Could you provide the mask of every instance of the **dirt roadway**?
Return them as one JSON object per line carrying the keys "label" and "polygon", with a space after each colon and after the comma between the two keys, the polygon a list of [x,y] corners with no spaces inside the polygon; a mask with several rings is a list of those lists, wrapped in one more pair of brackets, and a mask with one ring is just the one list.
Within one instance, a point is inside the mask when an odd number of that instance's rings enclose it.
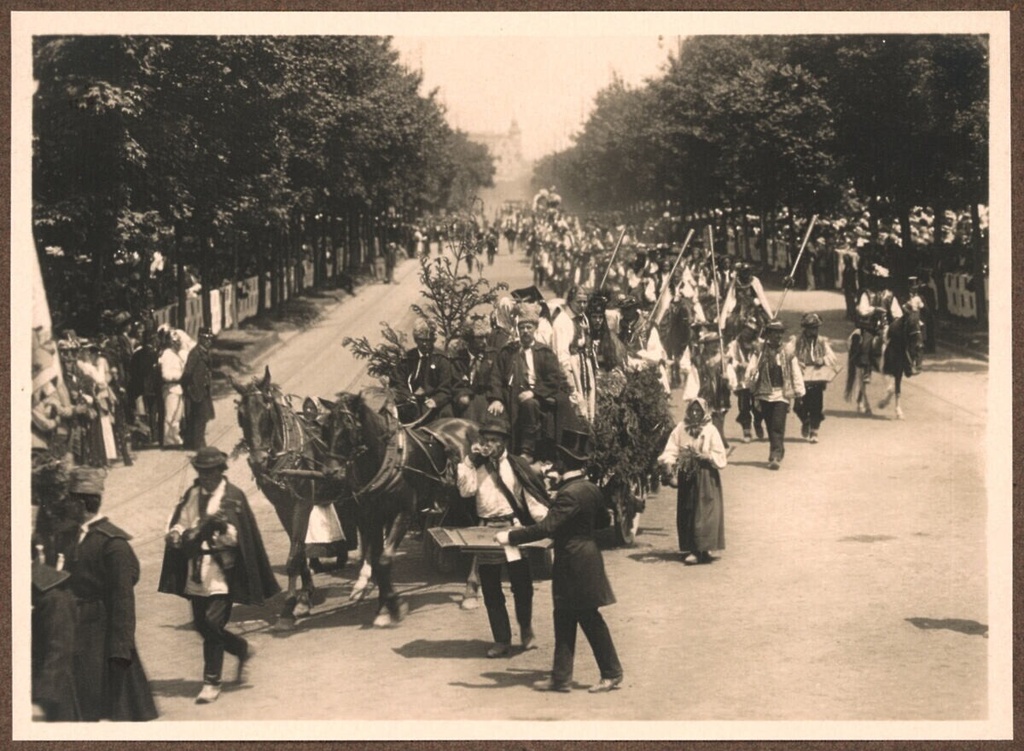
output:
{"label": "dirt roadway", "polygon": [[[768,443],[740,444],[734,409],[727,417],[727,434],[736,447],[723,474],[727,548],[711,566],[684,566],[676,553],[673,489],[650,498],[635,548],[606,550],[605,561],[619,603],[604,610],[626,671],[623,689],[595,697],[583,690],[599,678],[582,634],[576,652],[576,691],[568,695],[538,694],[528,687],[550,667],[553,642],[549,581],[538,581],[534,604],[538,647],[501,661],[484,658],[490,635],[484,610],[460,611],[461,580],[432,573],[416,539],[405,542],[396,566],[396,579],[411,605],[411,615],[396,629],[371,629],[375,603],[348,604],[354,570],[316,576],[326,600],[298,630],[283,635],[269,628],[278,607],[236,609],[233,622],[259,649],[245,686],[230,687],[213,706],[194,706],[202,669],[200,639],[190,628],[186,601],[156,593],[163,525],[176,498],[191,479],[182,454],[146,452],[133,470],[115,469],[108,486],[107,511],[113,520],[133,532],[144,573],[138,589],[138,642],[163,721],[298,720],[284,732],[295,738],[320,731],[300,721],[343,720],[327,737],[343,738],[350,720],[389,720],[370,735],[392,735],[395,721],[538,720],[708,721],[719,720],[983,720],[987,712],[987,623],[985,451],[987,365],[939,351],[921,375],[904,383],[905,422],[892,420],[892,411],[865,419],[842,401],[839,380],[826,391],[826,419],[817,446],[799,439],[799,422],[791,414],[786,458],[780,472],[766,470]],[[326,395],[364,383],[360,367],[339,344],[344,334],[376,333],[380,319],[407,328],[416,291],[416,264],[408,261],[399,268],[400,286],[369,286],[268,358],[273,374],[289,393]],[[823,332],[840,345],[848,331],[838,293],[797,291],[789,294],[784,318],[794,332],[799,314],[812,308],[824,316]],[[243,460],[237,460],[229,476],[250,495],[278,575],[288,547],[270,506],[255,489]],[[209,434],[227,451],[238,439],[231,400],[223,400]],[[530,283],[522,257],[502,255],[487,275],[516,287]],[[259,737],[260,727],[246,724],[237,737]],[[873,402],[882,394],[880,380],[872,386]]]}

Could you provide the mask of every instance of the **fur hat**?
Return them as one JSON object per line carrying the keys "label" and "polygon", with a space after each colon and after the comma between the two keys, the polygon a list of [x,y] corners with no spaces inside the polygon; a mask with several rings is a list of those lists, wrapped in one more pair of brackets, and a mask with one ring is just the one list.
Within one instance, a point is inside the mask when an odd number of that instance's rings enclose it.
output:
{"label": "fur hat", "polygon": [[519,312],[517,320],[517,323],[531,322],[535,325],[539,323],[540,317],[540,306],[533,303],[524,303],[519,306]]}
{"label": "fur hat", "polygon": [[436,334],[433,326],[427,319],[419,318],[415,323],[413,327],[413,337],[416,339],[433,339]]}
{"label": "fur hat", "polygon": [[810,327],[818,327],[822,324],[822,320],[818,314],[813,312],[809,312],[802,317],[801,326],[805,328]]}
{"label": "fur hat", "polygon": [[105,473],[102,469],[87,467],[76,467],[71,471],[68,492],[77,494],[102,496],[104,489]]}
{"label": "fur hat", "polygon": [[466,337],[486,338],[492,331],[492,326],[490,320],[486,318],[476,318],[466,324],[464,332]]}
{"label": "fur hat", "polygon": [[780,320],[776,319],[770,322],[764,327],[767,332],[773,331],[784,332],[785,330],[785,325]]}

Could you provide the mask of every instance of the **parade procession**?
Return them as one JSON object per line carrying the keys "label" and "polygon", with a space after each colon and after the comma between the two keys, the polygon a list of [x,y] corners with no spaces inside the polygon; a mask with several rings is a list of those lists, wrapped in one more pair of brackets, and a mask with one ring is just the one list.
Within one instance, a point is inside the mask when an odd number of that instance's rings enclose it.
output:
{"label": "parade procession", "polygon": [[[14,725],[23,738],[256,739],[650,737],[630,722],[665,723],[658,738],[725,737],[748,731],[695,729],[704,722],[782,721],[781,737],[840,737],[814,723],[884,721],[889,730],[859,729],[857,737],[904,737],[901,723],[959,722],[970,738],[1001,731],[969,729],[1001,718],[1006,615],[992,593],[995,454],[991,454],[989,334],[1004,342],[995,255],[1009,253],[989,188],[989,35],[657,36],[658,68],[600,79],[568,140],[548,151],[532,145],[529,91],[500,118],[511,130],[478,134],[455,81],[435,81],[431,66],[483,43],[468,37],[460,53],[421,36],[87,36],[49,32],[31,37],[31,225],[12,235],[12,252],[31,276],[31,432],[14,430],[25,484],[12,484],[15,627],[31,650],[15,651]],[[486,42],[501,60],[507,39]]]}

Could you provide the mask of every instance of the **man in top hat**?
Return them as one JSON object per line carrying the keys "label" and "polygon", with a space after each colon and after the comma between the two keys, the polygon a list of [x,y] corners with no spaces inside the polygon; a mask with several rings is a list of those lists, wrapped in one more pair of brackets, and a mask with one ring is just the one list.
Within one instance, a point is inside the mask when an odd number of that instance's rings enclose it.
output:
{"label": "man in top hat", "polygon": [[74,655],[75,686],[82,720],[144,721],[154,719],[157,713],[146,675],[136,648],[135,635],[136,622],[134,588],[140,576],[139,562],[129,542],[132,536],[112,523],[100,512],[105,474],[101,469],[78,467],[71,472],[64,516],[75,524],[56,546],[64,558],[77,611]]}
{"label": "man in top hat", "polygon": [[746,384],[759,404],[759,408],[767,427],[770,445],[769,469],[779,470],[785,452],[784,445],[786,417],[792,400],[806,394],[801,370],[793,344],[783,344],[785,326],[780,320],[773,320],[765,328],[766,341],[760,353],[751,358],[747,371]]}
{"label": "man in top hat", "polygon": [[803,316],[801,323],[802,335],[796,341],[796,355],[800,365],[805,386],[805,395],[795,400],[794,411],[802,423],[802,436],[812,443],[817,443],[820,425],[823,420],[823,394],[835,371],[837,360],[827,338],[819,335],[819,330],[822,322],[818,313],[810,312]]}
{"label": "man in top hat", "polygon": [[447,357],[435,350],[436,333],[432,324],[424,319],[418,319],[414,326],[413,337],[416,346],[408,350],[397,367],[394,387],[398,395],[398,407],[400,420],[407,424],[423,420],[432,420],[442,417],[451,417],[452,382],[453,378],[451,364]]}
{"label": "man in top hat", "polygon": [[[480,427],[480,443],[472,446],[470,451],[457,468],[457,484],[462,497],[474,497],[476,514],[480,525],[500,529],[532,525],[545,518],[550,500],[540,477],[534,472],[525,458],[508,453],[510,429],[506,416],[488,416]],[[504,552],[478,554],[477,558],[479,579],[494,641],[486,655],[492,658],[508,656],[511,651],[511,627],[502,589],[502,569],[507,560]],[[524,558],[511,559],[507,562],[517,621],[524,650],[533,645],[532,611],[533,585],[528,560]]]}
{"label": "man in top hat", "polygon": [[549,537],[554,540],[554,561],[552,577],[555,642],[553,665],[550,679],[534,685],[537,690],[563,692],[571,691],[577,626],[581,627],[590,645],[600,670],[601,680],[590,688],[591,693],[607,692],[619,687],[623,677],[623,670],[608,628],[599,611],[600,607],[613,604],[615,599],[604,568],[602,555],[594,539],[599,517],[605,513],[605,501],[599,488],[587,478],[585,469],[589,459],[589,434],[567,430],[562,433],[558,448],[561,474],[555,499],[546,517],[535,525],[499,531],[494,538],[500,543],[514,546]]}
{"label": "man in top hat", "polygon": [[244,493],[226,480],[227,455],[215,447],[203,447],[191,461],[199,476],[173,510],[165,540],[165,549],[159,585],[160,592],[182,596],[190,601],[194,627],[203,637],[204,668],[202,689],[195,702],[199,704],[211,703],[219,697],[225,651],[239,658],[237,681],[242,681],[244,664],[255,653],[252,645],[243,638],[227,630],[233,604],[258,605],[281,590],[272,572],[257,524]]}
{"label": "man in top hat", "polygon": [[491,394],[496,397],[487,408],[491,415],[506,414],[513,428],[518,452],[530,461],[554,459],[553,452],[554,437],[570,409],[567,396],[569,388],[554,352],[536,341],[536,332],[540,317],[539,306],[526,303],[521,306],[517,321],[518,341],[510,341],[498,354],[492,374]]}
{"label": "man in top hat", "polygon": [[206,446],[205,435],[207,423],[215,417],[212,396],[212,378],[210,349],[214,338],[212,331],[205,327],[198,331],[198,344],[189,351],[182,373],[181,380],[184,393],[187,397],[186,406],[184,443],[187,449],[197,450]]}

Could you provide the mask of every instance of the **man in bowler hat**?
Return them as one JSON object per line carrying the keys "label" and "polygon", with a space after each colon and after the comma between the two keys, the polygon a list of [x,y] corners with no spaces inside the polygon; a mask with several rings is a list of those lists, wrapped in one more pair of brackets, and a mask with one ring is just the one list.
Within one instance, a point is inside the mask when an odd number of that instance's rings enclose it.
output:
{"label": "man in bowler hat", "polygon": [[594,535],[599,514],[603,513],[604,499],[600,489],[586,477],[585,469],[589,459],[589,434],[565,429],[558,447],[561,475],[554,502],[545,518],[533,526],[499,531],[494,538],[500,543],[514,546],[548,537],[554,540],[554,561],[552,575],[555,642],[553,667],[550,679],[535,684],[536,690],[563,692],[571,691],[577,626],[581,627],[590,645],[600,670],[601,680],[588,690],[592,693],[603,693],[618,688],[622,682],[623,671],[608,628],[599,611],[600,607],[613,604],[615,600]]}
{"label": "man in bowler hat", "polygon": [[228,456],[214,446],[198,450],[191,463],[199,476],[174,509],[165,538],[165,552],[158,591],[185,597],[190,601],[194,627],[203,636],[204,670],[202,689],[195,702],[199,704],[211,703],[220,696],[224,652],[238,657],[238,682],[242,682],[244,665],[254,654],[254,647],[243,638],[227,630],[233,604],[259,605],[280,590],[269,563],[256,522],[244,493],[225,479]]}

